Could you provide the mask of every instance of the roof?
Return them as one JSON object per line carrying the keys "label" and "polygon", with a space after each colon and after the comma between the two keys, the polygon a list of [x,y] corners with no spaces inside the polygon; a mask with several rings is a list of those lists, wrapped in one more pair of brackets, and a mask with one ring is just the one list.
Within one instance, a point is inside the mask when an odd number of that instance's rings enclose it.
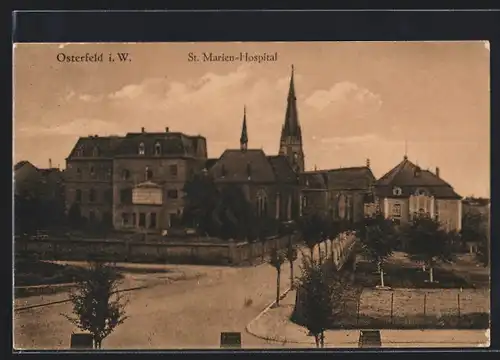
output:
{"label": "roof", "polygon": [[465,197],[462,202],[467,205],[474,206],[488,206],[490,203],[490,199],[486,198],[479,198]]}
{"label": "roof", "polygon": [[95,136],[84,137],[80,137],[67,158],[82,157],[92,157],[96,156],[101,157],[112,157],[116,148],[120,143],[124,137],[114,136],[103,137],[95,135]]}
{"label": "roof", "polygon": [[24,166],[29,164],[33,167],[35,166],[33,165],[28,161],[20,161],[14,165],[14,171],[16,171],[23,167]]}
{"label": "roof", "polygon": [[412,194],[419,188],[425,188],[433,196],[440,198],[462,198],[454,190],[452,186],[432,172],[428,170],[424,170],[413,163],[405,156],[402,162],[388,172],[378,180],[376,181],[375,185],[377,189],[377,194],[381,196],[392,196],[393,187],[400,187],[402,191],[401,196],[408,196]]}
{"label": "roof", "polygon": [[205,167],[208,171],[218,160],[217,158],[209,158],[211,159],[207,159],[205,163]]}
{"label": "roof", "polygon": [[245,150],[237,149],[230,149],[225,151],[217,161],[211,167],[209,171],[216,181],[231,182],[245,182],[249,181],[262,183],[283,182],[297,182],[297,176],[284,156],[267,156],[262,149],[251,149]]}
{"label": "roof", "polygon": [[204,141],[199,141],[200,139],[204,140],[204,138],[200,136],[189,136],[182,133],[165,132],[161,133],[142,133],[128,133],[123,139],[117,147],[115,151],[115,156],[139,156],[139,148],[141,143],[144,144],[145,156],[152,155],[157,151],[156,144],[160,145],[159,149],[160,155],[167,156],[196,156],[198,150],[198,146],[203,146]]}
{"label": "roof", "polygon": [[325,173],[311,172],[306,172],[301,174],[301,183],[307,187],[309,189],[315,189],[326,190],[327,188],[327,177]]}
{"label": "roof", "polygon": [[[314,174],[321,174],[328,189],[335,190],[350,190],[369,189],[375,181],[375,178],[370,168],[365,166],[360,167],[353,167],[314,171],[307,172],[304,174],[311,174],[307,176]],[[312,178],[308,179],[311,181]]]}
{"label": "roof", "polygon": [[268,161],[270,162],[278,182],[290,183],[291,182],[297,182],[298,178],[297,174],[293,169],[288,160],[285,156],[279,155],[274,156],[267,156]]}

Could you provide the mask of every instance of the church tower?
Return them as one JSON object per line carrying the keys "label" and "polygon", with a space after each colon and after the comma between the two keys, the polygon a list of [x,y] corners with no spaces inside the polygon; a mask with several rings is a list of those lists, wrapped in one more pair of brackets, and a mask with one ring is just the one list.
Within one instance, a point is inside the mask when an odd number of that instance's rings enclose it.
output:
{"label": "church tower", "polygon": [[301,128],[299,123],[294,84],[294,68],[292,64],[292,68],[286,109],[285,120],[281,133],[279,154],[285,156],[289,161],[293,168],[298,172],[304,172],[305,167],[304,162],[304,154],[303,150]]}
{"label": "church tower", "polygon": [[248,147],[248,136],[247,132],[246,115],[246,105],[244,108],[244,113],[242,129],[240,140],[240,148],[242,151],[246,151]]}

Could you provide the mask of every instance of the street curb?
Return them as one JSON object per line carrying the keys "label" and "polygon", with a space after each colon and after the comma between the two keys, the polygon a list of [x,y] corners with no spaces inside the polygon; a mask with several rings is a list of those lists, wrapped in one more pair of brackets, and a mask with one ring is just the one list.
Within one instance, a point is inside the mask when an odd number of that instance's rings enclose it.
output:
{"label": "street curb", "polygon": [[[68,302],[72,301],[70,299],[67,299],[63,300],[55,301],[47,303],[46,303],[27,306],[21,307],[14,307],[14,311],[21,311],[42,307],[59,304]],[[149,287],[147,286],[141,286],[137,287],[129,288],[117,291],[117,293],[121,293],[126,292],[143,289]]]}

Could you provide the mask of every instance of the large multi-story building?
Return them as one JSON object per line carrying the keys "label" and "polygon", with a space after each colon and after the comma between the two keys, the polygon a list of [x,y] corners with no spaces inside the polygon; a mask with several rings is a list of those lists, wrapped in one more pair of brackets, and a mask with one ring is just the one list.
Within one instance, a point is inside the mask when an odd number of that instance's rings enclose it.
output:
{"label": "large multi-story building", "polygon": [[114,136],[110,137],[91,136],[79,139],[67,160],[66,183],[66,203],[67,211],[77,208],[77,212],[91,223],[101,224],[118,229],[149,231],[155,232],[170,227],[182,213],[184,204],[182,189],[189,175],[203,167],[206,161],[207,152],[205,138],[170,132],[167,127],[165,133],[147,133],[143,127],[141,132],[128,134],[123,137]]}

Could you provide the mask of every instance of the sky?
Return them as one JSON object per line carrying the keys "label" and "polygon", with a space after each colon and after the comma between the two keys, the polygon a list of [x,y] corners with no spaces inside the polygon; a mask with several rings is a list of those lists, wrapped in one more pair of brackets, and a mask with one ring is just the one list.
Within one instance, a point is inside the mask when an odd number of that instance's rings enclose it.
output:
{"label": "sky", "polygon": [[[65,159],[80,136],[124,135],[128,132],[151,131],[164,131],[165,127],[192,135],[204,135],[207,139],[209,157],[216,158],[227,148],[238,148],[244,109],[246,105],[249,148],[261,148],[269,155],[278,153],[280,132],[284,121],[291,66],[295,68],[295,82],[299,119],[302,129],[306,169],[326,169],[365,165],[368,158],[374,175],[378,178],[402,161],[406,149],[408,159],[433,172],[439,166],[441,175],[461,196],[490,196],[490,65],[489,42],[471,42],[341,42],[277,43],[194,43],[18,44],[14,46],[13,74],[14,94],[14,163],[25,159],[40,167],[48,167],[51,158],[53,166],[65,167]],[[240,54],[277,54],[277,61],[249,62],[236,60],[223,62],[203,61],[203,53]],[[103,52],[103,62],[93,63],[58,62],[59,57]],[[129,53],[128,61],[107,61],[110,54]],[[190,52],[199,57],[200,61],[189,61]]]}

